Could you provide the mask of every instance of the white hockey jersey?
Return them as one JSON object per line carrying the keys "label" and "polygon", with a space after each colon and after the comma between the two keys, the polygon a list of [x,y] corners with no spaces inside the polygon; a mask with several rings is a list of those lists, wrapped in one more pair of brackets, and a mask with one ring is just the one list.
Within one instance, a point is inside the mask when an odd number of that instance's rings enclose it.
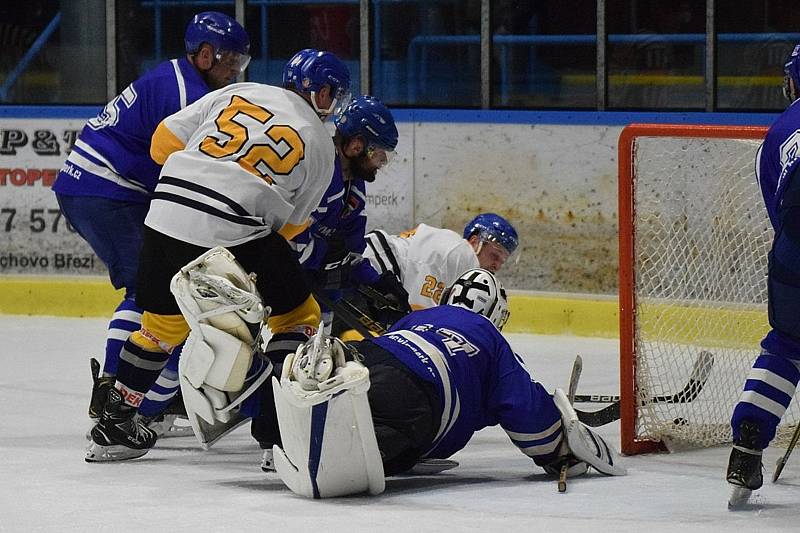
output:
{"label": "white hockey jersey", "polygon": [[302,97],[286,89],[255,83],[238,83],[210,93],[193,104],[163,120],[153,136],[151,155],[155,161],[164,163],[145,224],[166,235],[199,246],[234,246],[269,234],[282,228],[290,235],[302,230],[325,191],[333,173],[335,149],[330,135],[314,111]]}
{"label": "white hockey jersey", "polygon": [[429,308],[438,305],[443,290],[454,282],[464,271],[479,267],[479,262],[474,250],[462,236],[451,230],[421,224],[416,228],[396,236],[377,230],[366,235],[367,247],[363,254],[379,272],[392,271],[398,275],[403,286],[409,294],[409,302],[413,309]]}

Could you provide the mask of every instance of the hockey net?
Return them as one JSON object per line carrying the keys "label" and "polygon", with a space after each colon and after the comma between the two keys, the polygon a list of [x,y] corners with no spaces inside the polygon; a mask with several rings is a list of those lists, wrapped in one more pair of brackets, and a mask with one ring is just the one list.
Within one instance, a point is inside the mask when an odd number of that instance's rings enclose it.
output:
{"label": "hockey net", "polygon": [[[755,155],[767,128],[757,127],[630,125],[623,130],[619,143],[621,406],[622,452],[628,454],[711,446],[731,441],[730,418],[753,360],[758,356],[760,340],[768,330],[766,274],[772,231],[755,176]],[[796,398],[783,420],[777,439],[790,435],[800,414]]]}

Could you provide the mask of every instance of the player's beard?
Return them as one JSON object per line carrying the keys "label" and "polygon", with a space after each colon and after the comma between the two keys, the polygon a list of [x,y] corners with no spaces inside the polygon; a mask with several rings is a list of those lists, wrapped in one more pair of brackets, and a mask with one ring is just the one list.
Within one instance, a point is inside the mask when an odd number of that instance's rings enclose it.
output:
{"label": "player's beard", "polygon": [[350,170],[354,178],[362,180],[369,183],[374,182],[378,169],[374,168],[370,169],[369,164],[370,161],[365,152],[363,153],[351,161]]}

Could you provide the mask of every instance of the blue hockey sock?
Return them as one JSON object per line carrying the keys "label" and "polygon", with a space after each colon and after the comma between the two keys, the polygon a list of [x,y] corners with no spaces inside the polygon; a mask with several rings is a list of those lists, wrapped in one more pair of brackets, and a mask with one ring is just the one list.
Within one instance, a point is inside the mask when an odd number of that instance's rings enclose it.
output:
{"label": "blue hockey sock", "polygon": [[120,353],[125,342],[132,332],[140,330],[141,325],[142,309],[137,306],[133,297],[126,297],[118,306],[108,326],[103,373],[106,376],[113,376],[117,374],[118,367],[119,363]]}
{"label": "blue hockey sock", "polygon": [[168,360],[166,365],[150,389],[146,394],[144,399],[140,405],[138,410],[141,415],[149,417],[154,417],[165,411],[179,390],[178,368],[179,358],[184,344],[181,344],[174,349]]}
{"label": "blue hockey sock", "polygon": [[800,375],[796,362],[786,357],[780,356],[764,351],[756,360],[748,375],[743,392],[734,410],[731,422],[734,440],[739,440],[740,424],[746,420],[754,422],[759,426],[759,448],[766,448],[775,435],[777,426],[793,398]]}

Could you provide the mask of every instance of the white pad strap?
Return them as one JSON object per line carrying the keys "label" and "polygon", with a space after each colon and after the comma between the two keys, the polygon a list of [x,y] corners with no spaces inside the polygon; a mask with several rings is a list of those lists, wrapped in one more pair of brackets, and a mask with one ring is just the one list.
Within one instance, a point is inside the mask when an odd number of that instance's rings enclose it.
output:
{"label": "white pad strap", "polygon": [[620,465],[620,457],[606,442],[601,436],[579,421],[577,414],[562,389],[556,389],[553,398],[556,406],[562,414],[563,431],[569,451],[573,455],[578,459],[587,463],[602,473],[608,475],[626,475],[626,469]]}

